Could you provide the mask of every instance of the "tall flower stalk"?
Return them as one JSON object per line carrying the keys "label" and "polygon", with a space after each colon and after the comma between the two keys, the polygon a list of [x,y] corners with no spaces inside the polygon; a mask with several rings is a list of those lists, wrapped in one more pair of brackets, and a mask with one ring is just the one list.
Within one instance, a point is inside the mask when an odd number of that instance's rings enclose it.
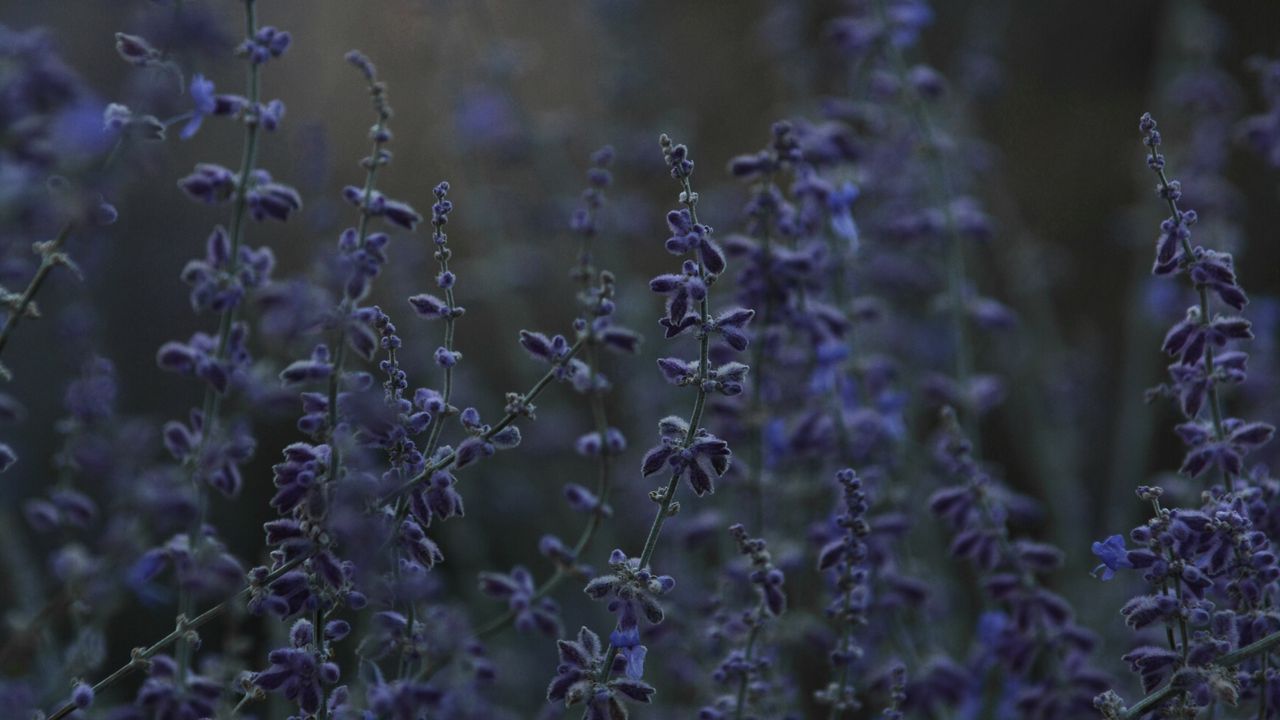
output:
{"label": "tall flower stalk", "polygon": [[[243,427],[225,426],[221,415],[226,394],[242,384],[250,358],[246,347],[249,326],[238,319],[245,292],[264,285],[275,262],[269,249],[252,250],[243,244],[248,218],[284,220],[302,204],[293,188],[273,182],[270,175],[256,166],[261,132],[278,126],[284,106],[277,100],[265,105],[261,102],[261,65],[283,54],[290,42],[289,34],[270,27],[259,27],[255,0],[245,0],[245,39],[238,49],[248,62],[246,96],[215,95],[213,84],[196,77],[190,86],[197,109],[182,136],[191,137],[205,115],[228,115],[242,120],[245,130],[240,168],[235,174],[219,165],[199,164],[194,173],[178,183],[191,198],[208,203],[231,202],[230,229],[216,228],[208,241],[207,259],[190,262],[182,276],[192,287],[192,302],[194,309],[219,311],[218,331],[213,337],[198,333],[187,343],[167,343],[157,354],[162,368],[199,377],[206,383],[204,400],[187,425],[172,421],[165,428],[166,445],[182,461],[194,488],[196,509],[187,533],[171,553],[179,567],[178,627],[182,628],[193,614],[195,601],[191,563],[202,564],[206,552],[207,482],[229,497],[239,492],[241,482],[238,467],[251,455],[254,442]],[[178,639],[175,682],[180,691],[186,686],[195,638],[185,631]]]}
{"label": "tall flower stalk", "polygon": [[[370,419],[370,405],[360,391],[361,382],[345,366],[349,350],[370,360],[380,346],[390,357],[382,366],[389,376],[384,388],[389,403],[399,400],[404,383],[394,356],[400,342],[388,317],[377,308],[360,307],[387,258],[388,234],[371,232],[374,219],[411,231],[423,219],[410,205],[387,197],[375,189],[378,170],[392,160],[385,146],[392,138],[387,125],[393,114],[374,64],[361,53],[351,50],[344,59],[361,73],[367,84],[376,119],[369,134],[372,145],[369,155],[360,161],[365,170],[363,187],[344,187],[343,196],[359,210],[357,224],[342,231],[338,242],[342,270],[341,298],[330,319],[336,335],[333,346],[317,345],[310,358],[293,363],[280,374],[284,385],[292,386],[316,380],[327,380],[325,394],[303,393],[304,416],[298,425],[318,442],[290,444],[274,469],[277,492],[271,502],[282,517],[266,525],[267,544],[276,548],[273,555],[276,566],[303,557],[302,568],[255,592],[250,608],[257,611],[269,610],[282,619],[303,616],[293,622],[289,635],[290,644],[269,654],[270,668],[251,675],[251,685],[264,692],[281,692],[305,714],[325,717],[331,709],[329,690],[341,676],[333,644],[347,637],[351,625],[335,616],[345,605],[359,610],[369,601],[355,578],[355,563],[341,556],[351,552],[350,533],[344,525],[343,506],[353,501],[344,454],[359,443],[376,444],[381,438],[382,418]],[[255,579],[269,573],[265,566],[251,572]],[[397,447],[394,439],[384,444]]]}
{"label": "tall flower stalk", "polygon": [[1148,166],[1157,178],[1156,192],[1171,214],[1161,222],[1152,272],[1161,277],[1187,276],[1199,299],[1167,333],[1161,348],[1176,360],[1168,369],[1171,380],[1152,392],[1173,399],[1187,420],[1174,428],[1188,448],[1179,471],[1190,479],[1208,475],[1211,485],[1199,495],[1200,506],[1184,507],[1167,504],[1163,487],[1138,486],[1138,498],[1152,506],[1152,518],[1128,535],[1138,548],[1127,550],[1124,536],[1114,535],[1092,546],[1101,563],[1095,572],[1105,580],[1122,570],[1139,570],[1150,591],[1131,598],[1120,611],[1131,628],[1164,627],[1167,646],[1143,645],[1123,656],[1149,694],[1130,708],[1112,691],[1099,695],[1094,703],[1106,718],[1138,718],[1155,709],[1169,717],[1193,717],[1215,704],[1234,706],[1250,698],[1257,699],[1259,719],[1271,716],[1276,691],[1275,674],[1269,668],[1271,651],[1280,636],[1280,625],[1274,617],[1275,583],[1280,576],[1275,544],[1277,528],[1271,511],[1278,492],[1264,465],[1245,469],[1244,457],[1271,440],[1276,429],[1268,424],[1226,416],[1220,388],[1245,381],[1246,354],[1237,345],[1252,338],[1251,324],[1244,317],[1213,313],[1212,300],[1240,312],[1249,300],[1238,284],[1232,255],[1193,244],[1191,229],[1199,219],[1196,211],[1180,207],[1182,183],[1168,178],[1161,134],[1149,113],[1139,120]]}
{"label": "tall flower stalk", "polygon": [[[584,342],[585,373],[574,387],[587,397],[593,429],[579,437],[575,444],[578,454],[595,459],[596,479],[594,490],[575,483],[565,485],[564,494],[571,507],[588,517],[573,544],[566,544],[555,535],[544,535],[539,544],[540,551],[557,566],[553,574],[534,587],[529,571],[518,567],[510,573],[481,573],[480,590],[509,604],[509,610],[478,626],[474,636],[481,639],[494,634],[514,622],[519,629],[527,630],[534,626],[560,634],[559,620],[551,620],[558,608],[544,599],[566,580],[586,573],[579,561],[612,511],[608,503],[611,493],[613,457],[625,450],[627,442],[621,431],[610,425],[604,398],[612,384],[600,371],[601,349],[630,354],[639,350],[640,336],[615,323],[614,278],[611,272],[596,268],[594,241],[599,232],[604,192],[613,181],[609,168],[615,154],[610,146],[593,153],[580,208],[571,215],[570,226],[579,241],[578,257],[571,274],[580,286],[577,295],[579,314],[573,325]],[[551,341],[529,332],[522,337],[525,348],[537,357],[547,357]]]}
{"label": "tall flower stalk", "polygon": [[602,648],[598,635],[583,626],[576,641],[559,641],[561,665],[546,694],[549,701],[564,701],[567,707],[585,702],[585,718],[625,714],[624,700],[647,703],[655,690],[642,680],[647,649],[641,642],[641,616],[650,624],[661,623],[664,614],[658,599],[675,587],[671,576],[655,575],[650,567],[665,521],[680,509],[675,499],[681,480],[687,480],[695,495],[701,496],[714,491],[714,478],[727,473],[731,455],[728,444],[702,427],[708,396],[716,392],[735,395],[740,393],[748,366],[733,361],[713,368],[709,365],[712,335],[719,335],[735,350],[744,350],[747,342],[743,328],[755,313],[738,307],[712,317],[707,289],[727,267],[723,253],[712,237],[712,229],[697,220],[698,196],[690,182],[694,167],[686,146],[674,143],[664,134],[659,139],[671,177],[680,185],[679,200],[684,208],[667,213],[667,223],[672,234],[665,248],[676,256],[695,255],[683,261],[680,274],[663,274],[651,280],[650,289],[667,296],[666,313],[660,322],[668,339],[691,332],[698,338],[698,359],[691,361],[670,357],[659,359],[659,368],[667,381],[678,386],[692,386],[696,393],[689,421],[674,416],[663,419],[659,424],[660,444],[646,452],[640,471],[646,477],[670,468],[670,480],[649,495],[658,507],[641,552],[635,557],[615,548],[609,558],[610,572],[594,578],[584,590],[596,600],[611,598],[608,609],[618,617],[608,645]]}

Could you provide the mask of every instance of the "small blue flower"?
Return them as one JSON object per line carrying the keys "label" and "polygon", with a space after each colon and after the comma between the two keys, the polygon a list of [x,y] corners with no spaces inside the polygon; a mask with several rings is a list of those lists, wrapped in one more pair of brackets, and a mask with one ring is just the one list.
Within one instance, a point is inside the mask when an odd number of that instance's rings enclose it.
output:
{"label": "small blue flower", "polygon": [[1009,617],[1001,612],[989,611],[981,614],[978,621],[977,636],[979,643],[986,648],[996,648],[1003,634],[1009,625]]}
{"label": "small blue flower", "polygon": [[647,648],[640,644],[639,629],[633,626],[623,630],[616,630],[610,634],[610,642],[619,651],[619,655],[626,661],[625,674],[636,681],[643,677],[645,659],[647,652]]}
{"label": "small blue flower", "polygon": [[192,77],[190,84],[190,93],[192,97],[194,106],[189,120],[180,133],[180,137],[185,140],[191,138],[198,131],[207,115],[213,114],[216,108],[215,88],[214,83],[199,73]]}
{"label": "small blue flower", "polygon": [[857,225],[852,213],[852,205],[859,197],[860,191],[855,185],[846,181],[839,189],[832,192],[828,199],[828,206],[831,214],[830,218],[831,228],[834,233],[848,242],[851,251],[856,252],[859,244],[859,233]]}
{"label": "small blue flower", "polygon": [[1109,580],[1114,576],[1116,571],[1122,568],[1133,568],[1133,563],[1129,560],[1123,536],[1118,534],[1111,536],[1104,541],[1092,543],[1092,552],[1102,560],[1102,564],[1098,565],[1091,573],[1105,582]]}

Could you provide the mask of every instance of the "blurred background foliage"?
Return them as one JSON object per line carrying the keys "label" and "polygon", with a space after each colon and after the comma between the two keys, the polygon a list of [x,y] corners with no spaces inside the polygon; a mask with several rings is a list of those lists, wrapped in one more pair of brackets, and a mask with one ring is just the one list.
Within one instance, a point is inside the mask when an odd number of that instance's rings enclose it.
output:
{"label": "blurred background foliage", "polygon": [[[730,157],[762,146],[772,120],[822,117],[820,100],[847,90],[850,75],[824,37],[824,24],[842,9],[839,2],[575,0],[264,0],[261,18],[294,34],[289,58],[266,73],[264,93],[287,103],[286,123],[264,144],[260,164],[304,193],[305,211],[285,226],[253,226],[249,240],[274,248],[282,275],[305,273],[331,250],[347,218],[340,187],[359,182],[370,116],[362,82],[341,58],[349,48],[362,49],[378,64],[395,108],[396,162],[379,181],[388,194],[427,208],[432,185],[447,178],[457,207],[449,226],[465,317],[459,328],[461,403],[496,413],[505,391],[525,387],[539,372],[514,345],[520,327],[567,331],[574,300],[568,273],[576,249],[566,226],[590,151],[607,143],[617,148],[616,181],[603,221],[600,264],[618,273],[620,317],[651,337],[643,357],[614,364],[611,409],[634,444],[623,464],[617,506],[640,503],[650,487],[630,469],[655,420],[670,411],[673,394],[653,384],[659,305],[645,281],[665,266],[663,214],[674,201],[655,139],[663,131],[693,146],[699,166],[703,219],[722,233],[741,228],[745,194],[724,169]],[[1013,486],[1049,503],[1041,533],[1066,547],[1069,567],[1057,576],[1089,624],[1115,630],[1118,599],[1088,579],[1088,544],[1140,514],[1130,488],[1177,457],[1170,409],[1142,406],[1143,389],[1161,380],[1164,360],[1155,350],[1164,317],[1142,311],[1157,214],[1137,138],[1136,117],[1145,109],[1162,118],[1175,172],[1183,139],[1168,80],[1189,66],[1216,64],[1244,113],[1260,105],[1247,58],[1280,50],[1280,3],[1234,3],[974,0],[940,2],[921,56],[950,78],[943,114],[982,167],[974,190],[994,218],[998,232],[975,263],[983,291],[1012,305],[1022,317],[1019,332],[981,351],[985,362],[1011,376],[1011,399],[983,432]],[[223,211],[187,203],[173,181],[202,160],[234,165],[242,133],[232,123],[207,125],[196,140],[137,147],[123,162],[119,223],[71,246],[93,271],[83,284],[58,274],[40,300],[50,320],[26,324],[6,359],[17,379],[8,388],[29,410],[9,441],[27,459],[4,477],[0,500],[11,509],[48,482],[63,388],[82,363],[86,346],[116,362],[124,413],[159,420],[174,417],[198,400],[191,383],[155,369],[156,347],[209,325],[191,314],[178,273]],[[10,0],[0,7],[0,23],[16,30],[46,26],[65,63],[82,78],[86,104],[146,95],[162,117],[181,113],[187,102],[171,75],[133,70],[116,57],[113,32],[135,32],[164,47],[158,27],[185,38],[181,64],[234,91],[243,69],[226,51],[238,33],[240,3],[124,0]],[[443,581],[471,593],[475,570],[536,563],[538,535],[577,523],[559,500],[560,483],[592,470],[566,450],[589,421],[585,406],[563,396],[546,398],[520,452],[500,457],[465,482],[469,522],[443,526]],[[1237,145],[1227,167],[1239,196],[1229,204],[1239,235],[1203,241],[1237,248],[1240,282],[1259,300],[1254,315],[1261,348],[1280,340],[1278,317],[1267,321],[1265,296],[1280,294],[1280,176]],[[427,233],[397,235],[378,299],[399,321],[411,380],[432,381],[436,328],[410,319],[403,297],[429,288],[434,271]],[[243,498],[214,504],[212,519],[243,557],[257,553],[276,449],[296,438],[291,403],[262,423]],[[642,534],[648,513],[619,513],[596,548],[609,548]],[[1048,448],[1027,442],[1024,422],[1051,413],[1059,431]],[[291,337],[255,337],[260,354],[288,362]],[[127,648],[145,612],[113,627],[112,644]],[[5,535],[23,547],[36,541],[7,513]],[[599,612],[565,592],[568,618]],[[511,680],[535,694],[543,676]],[[1045,473],[1044,454],[1059,458],[1057,473]]]}

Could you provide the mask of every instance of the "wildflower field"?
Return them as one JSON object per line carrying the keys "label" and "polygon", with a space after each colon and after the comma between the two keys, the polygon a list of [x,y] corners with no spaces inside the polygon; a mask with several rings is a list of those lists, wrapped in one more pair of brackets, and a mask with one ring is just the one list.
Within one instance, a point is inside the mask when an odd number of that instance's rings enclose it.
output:
{"label": "wildflower field", "polygon": [[0,720],[622,720],[1068,720],[1280,718],[1280,165],[1280,3],[1037,0],[11,0],[0,6]]}

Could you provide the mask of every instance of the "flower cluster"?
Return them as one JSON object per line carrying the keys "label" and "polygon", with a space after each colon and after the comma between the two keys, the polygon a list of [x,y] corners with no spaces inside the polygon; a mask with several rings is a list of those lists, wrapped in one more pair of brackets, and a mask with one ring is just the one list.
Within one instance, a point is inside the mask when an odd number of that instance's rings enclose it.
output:
{"label": "flower cluster", "polygon": [[871,532],[866,516],[869,504],[861,482],[854,471],[845,468],[835,476],[842,493],[842,504],[835,521],[844,533],[823,546],[818,557],[818,569],[834,577],[834,594],[825,611],[839,627],[839,645],[830,653],[830,661],[839,678],[818,693],[818,700],[831,707],[836,714],[859,707],[850,679],[851,666],[862,652],[855,643],[854,633],[857,627],[867,623],[866,613],[869,602],[867,585],[868,575],[866,566],[868,551],[865,539]]}
{"label": "flower cluster", "polygon": [[555,565],[555,573],[535,587],[532,573],[519,565],[509,573],[481,573],[480,588],[487,595],[508,602],[508,612],[483,625],[479,634],[487,635],[510,623],[522,633],[535,628],[556,638],[563,633],[558,604],[547,596],[569,577],[592,575],[592,569],[578,561],[612,511],[608,503],[612,482],[612,458],[626,449],[626,439],[619,429],[610,426],[604,398],[612,383],[599,371],[601,348],[624,354],[638,351],[640,336],[615,323],[614,276],[609,271],[595,269],[593,241],[601,228],[599,217],[612,176],[608,168],[613,160],[613,149],[607,146],[593,153],[587,174],[588,186],[582,194],[582,206],[573,212],[569,226],[579,239],[578,261],[570,276],[580,284],[577,297],[580,313],[574,324],[585,360],[564,361],[569,353],[568,341],[558,335],[551,339],[540,333],[521,332],[521,344],[533,357],[564,368],[557,376],[587,396],[595,429],[580,436],[574,444],[578,454],[596,459],[597,479],[594,492],[574,482],[566,485],[563,494],[572,508],[589,516],[576,541],[570,546],[554,534],[545,534],[539,541],[539,552]]}
{"label": "flower cluster", "polygon": [[[250,324],[240,317],[247,294],[268,284],[275,261],[270,248],[253,249],[244,242],[249,220],[287,220],[302,204],[297,190],[277,182],[256,164],[261,130],[275,130],[283,114],[282,102],[262,103],[260,99],[260,62],[251,62],[246,96],[216,96],[212,84],[199,75],[189,85],[195,105],[181,136],[192,138],[206,116],[222,116],[239,121],[245,130],[242,166],[236,171],[205,162],[177,184],[191,199],[210,204],[229,204],[231,216],[229,226],[215,228],[207,243],[206,259],[190,262],[181,277],[192,287],[191,304],[197,312],[210,311],[218,313],[217,333],[196,332],[188,342],[167,342],[156,354],[160,368],[204,381],[204,401],[190,412],[188,422],[172,421],[164,426],[164,444],[181,466],[181,473],[190,481],[195,507],[186,528],[141,555],[129,575],[135,584],[147,583],[169,564],[174,567],[178,590],[178,634],[172,672],[158,675],[153,663],[150,683],[171,685],[177,705],[196,703],[202,709],[170,710],[201,715],[213,713],[212,698],[193,693],[190,672],[198,639],[187,625],[194,615],[196,598],[227,596],[245,577],[239,561],[229,553],[213,527],[205,522],[209,503],[205,489],[210,486],[229,498],[238,495],[243,484],[240,467],[252,457],[256,444],[246,419],[224,418],[223,405],[248,388],[251,379]],[[148,65],[154,54],[142,38],[117,38],[120,55],[136,65]],[[246,25],[249,35],[270,33],[282,36],[275,55],[281,55],[288,46],[288,34],[264,27],[259,31],[254,4],[246,3]],[[107,108],[107,126],[125,130],[136,117],[121,105]],[[144,707],[156,698],[144,686],[135,703]]]}
{"label": "flower cluster", "polygon": [[784,707],[786,698],[773,698],[786,686],[771,681],[770,677],[773,661],[760,635],[768,623],[785,613],[787,600],[784,588],[785,576],[782,570],[774,566],[767,544],[763,539],[750,537],[742,524],[733,524],[729,529],[740,554],[748,561],[747,582],[755,588],[758,602],[738,614],[721,608],[716,615],[716,629],[712,631],[718,640],[743,643],[741,647],[729,649],[713,673],[715,682],[729,691],[699,711],[699,720],[720,720],[732,716],[741,717],[750,712],[764,713],[771,700]]}
{"label": "flower cluster", "polygon": [[[1238,284],[1232,256],[1193,244],[1191,229],[1199,217],[1194,210],[1180,208],[1182,184],[1167,177],[1161,134],[1149,113],[1139,119],[1149,167],[1158,177],[1157,193],[1171,213],[1160,225],[1153,273],[1158,276],[1187,276],[1200,299],[1166,335],[1163,350],[1178,359],[1169,369],[1171,381],[1151,393],[1175,398],[1186,420],[1174,429],[1188,448],[1179,471],[1193,480],[1209,473],[1210,488],[1195,507],[1165,507],[1163,487],[1139,486],[1138,498],[1152,507],[1152,518],[1128,534],[1137,547],[1126,549],[1124,536],[1116,535],[1092,546],[1102,563],[1094,573],[1106,580],[1125,570],[1139,571],[1149,590],[1129,600],[1120,611],[1133,630],[1164,627],[1168,646],[1142,645],[1123,656],[1149,694],[1140,706],[1188,717],[1217,702],[1232,705],[1257,697],[1263,715],[1276,687],[1263,659],[1261,665],[1246,652],[1233,662],[1223,660],[1280,630],[1280,624],[1268,609],[1280,571],[1273,539],[1275,529],[1268,503],[1276,490],[1263,465],[1246,469],[1245,456],[1273,438],[1274,426],[1225,416],[1220,388],[1244,381],[1247,357],[1237,343],[1253,338],[1249,320],[1212,313],[1213,300],[1240,312],[1248,301]],[[1114,692],[1098,696],[1097,706],[1109,718],[1135,715]]]}
{"label": "flower cluster", "polygon": [[[709,375],[712,336],[716,333],[716,322],[711,313],[707,288],[725,269],[724,256],[709,227],[697,222],[698,196],[690,182],[694,167],[687,146],[674,143],[664,134],[659,142],[670,174],[680,185],[679,199],[684,209],[670,212],[667,219],[673,235],[666,243],[666,250],[675,255],[696,255],[682,263],[682,275],[669,286],[667,280],[678,276],[665,275],[651,280],[651,290],[669,295],[664,317],[660,321],[670,339],[693,331],[699,342],[698,370],[688,384],[697,392],[690,421],[672,416],[661,421],[659,429],[661,443],[647,452],[640,468],[645,477],[667,469],[672,473],[666,486],[650,494],[659,507],[641,555],[633,557],[616,548],[610,556],[611,573],[594,578],[586,587],[587,594],[598,601],[610,596],[609,609],[618,617],[610,642],[592,676],[582,677],[583,664],[563,665],[548,694],[548,700],[564,700],[568,706],[588,699],[588,715],[620,702],[619,693],[632,700],[648,702],[653,689],[641,683],[646,692],[636,693],[614,687],[611,676],[618,664],[630,680],[640,683],[647,648],[641,643],[639,617],[656,626],[665,617],[656,598],[674,588],[674,578],[655,575],[649,567],[664,522],[680,508],[674,497],[684,478],[698,496],[714,491],[714,479],[727,473],[731,455],[728,444],[701,426],[708,395],[719,385]],[[734,310],[725,315],[734,317],[727,335],[741,339],[739,350],[747,344],[739,329],[752,317],[752,310]],[[564,678],[572,676],[579,691],[568,695]],[[604,428],[597,428],[597,440],[608,436]],[[681,361],[666,359],[666,365]]]}
{"label": "flower cluster", "polygon": [[[991,149],[971,136],[984,99],[1001,90],[998,45],[984,13],[955,73],[926,63],[924,35],[937,16],[926,0],[849,0],[831,8],[778,2],[759,23],[760,49],[800,102],[778,106],[756,149],[729,157],[713,179],[685,145],[658,138],[675,203],[657,208],[627,186],[640,127],[615,128],[620,144],[586,153],[563,203],[539,196],[571,164],[530,162],[552,139],[574,149],[595,130],[543,113],[520,118],[512,81],[527,58],[522,47],[448,47],[472,71],[446,78],[457,138],[440,143],[438,118],[407,118],[417,151],[403,178],[385,72],[359,51],[314,56],[349,73],[369,102],[350,185],[330,176],[325,120],[353,113],[346,100],[298,132],[272,84],[308,39],[258,21],[268,4],[242,0],[243,26],[224,31],[211,10],[172,0],[136,12],[112,41],[127,80],[107,104],[65,64],[47,34],[0,28],[0,350],[22,381],[0,394],[0,469],[26,524],[0,521],[6,602],[0,634],[0,716],[52,720],[185,720],[279,715],[298,720],[415,720],[577,715],[593,720],[646,716],[714,720],[1007,719],[1279,717],[1280,481],[1270,475],[1278,378],[1280,305],[1257,283],[1243,188],[1235,187],[1233,142],[1270,168],[1280,165],[1280,62],[1255,58],[1261,106],[1250,111],[1212,12],[1189,3],[1170,10],[1157,102],[1177,109],[1168,127],[1142,115],[1138,126],[1163,212],[1150,266],[1123,316],[1100,290],[1081,303],[1057,303],[1073,263],[1049,255],[1020,218]],[[146,257],[179,270],[177,290],[206,327],[173,330],[158,310],[141,367],[112,316],[163,287],[123,293],[107,282],[146,271]],[[1137,477],[1154,466],[1142,412],[1143,356],[1159,342],[1168,372],[1145,396],[1174,407],[1171,471],[1093,505],[1106,433],[1113,479]],[[156,253],[143,204],[172,197],[194,202],[179,259]],[[1097,306],[1125,330],[1123,375],[1059,313]],[[629,292],[652,292],[657,372],[634,374],[613,358],[643,353]],[[602,44],[630,53],[632,15],[609,7],[589,18]],[[1100,638],[1082,625],[1102,599],[1123,636],[1111,661],[1094,657]],[[547,289],[548,240],[563,241],[569,291]],[[97,240],[120,214],[145,256]],[[226,130],[239,137],[238,166],[199,150]],[[164,172],[167,141],[189,141],[199,162]],[[287,221],[302,243],[264,245],[258,234]],[[164,620],[152,638],[136,643],[137,606]],[[175,377],[139,403],[132,394],[157,369]],[[160,173],[180,178],[163,192],[123,185]],[[1187,157],[1167,158],[1162,132],[1189,137]],[[420,182],[435,167],[455,167],[455,184]],[[649,80],[631,71],[609,79],[628,91]],[[687,397],[684,410],[666,410],[663,388]],[[657,437],[637,445],[635,432],[656,419]],[[59,286],[62,268],[82,281],[79,291]],[[244,88],[218,84],[234,64]],[[38,393],[65,386],[61,405]],[[435,108],[436,82],[418,88]]]}

